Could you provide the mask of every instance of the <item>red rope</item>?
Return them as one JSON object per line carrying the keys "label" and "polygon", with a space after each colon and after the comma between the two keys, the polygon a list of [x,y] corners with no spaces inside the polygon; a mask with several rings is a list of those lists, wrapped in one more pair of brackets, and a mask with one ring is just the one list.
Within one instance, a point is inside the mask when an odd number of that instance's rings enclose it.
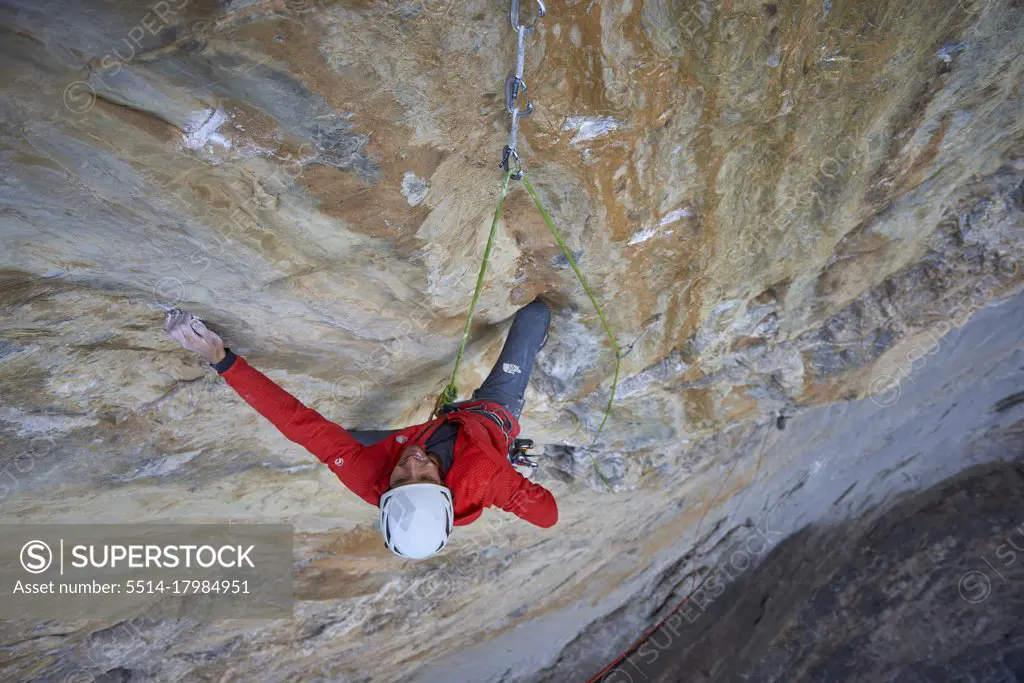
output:
{"label": "red rope", "polygon": [[[662,627],[669,618],[687,604],[691,598],[687,597],[663,619],[650,629],[614,660],[588,681],[588,683],[595,683],[602,677],[617,666],[633,652],[656,631]],[[769,430],[762,441],[758,456],[757,467],[752,485],[757,479],[761,470],[761,461],[764,451],[764,446],[771,431]],[[709,510],[701,518],[697,526],[698,534],[708,514]],[[691,595],[697,592],[710,577],[710,573],[702,583],[691,591]],[[740,462],[736,462],[730,470],[725,481],[729,479]],[[715,495],[716,499],[726,483],[723,481]],[[695,569],[691,576],[697,574]]]}
{"label": "red rope", "polygon": [[[595,683],[610,671],[616,667],[632,653],[655,632],[663,626],[667,620],[689,602],[690,597],[688,597],[672,610],[658,623],[646,632],[615,659],[588,681],[588,683]],[[692,576],[697,572],[692,572]]]}

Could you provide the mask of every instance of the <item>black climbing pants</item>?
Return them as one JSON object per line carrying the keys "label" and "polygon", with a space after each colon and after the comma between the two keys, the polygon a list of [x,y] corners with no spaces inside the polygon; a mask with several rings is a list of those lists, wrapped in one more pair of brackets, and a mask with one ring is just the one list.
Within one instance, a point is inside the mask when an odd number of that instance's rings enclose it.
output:
{"label": "black climbing pants", "polygon": [[[507,337],[496,363],[483,383],[473,394],[472,398],[492,401],[502,404],[518,419],[524,407],[524,395],[537,354],[546,340],[550,319],[550,308],[541,300],[535,300],[516,313]],[[360,430],[349,433],[361,443],[367,445],[379,442],[397,430]]]}

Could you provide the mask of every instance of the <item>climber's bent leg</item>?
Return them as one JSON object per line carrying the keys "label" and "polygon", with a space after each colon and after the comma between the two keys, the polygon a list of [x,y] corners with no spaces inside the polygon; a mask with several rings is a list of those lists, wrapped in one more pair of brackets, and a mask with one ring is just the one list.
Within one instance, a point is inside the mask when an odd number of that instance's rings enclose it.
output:
{"label": "climber's bent leg", "polygon": [[401,430],[362,430],[358,431],[349,431],[350,435],[366,447],[382,441],[392,434]]}
{"label": "climber's bent leg", "polygon": [[501,403],[518,419],[523,409],[524,395],[537,354],[544,342],[550,321],[550,310],[544,301],[535,300],[516,313],[508,335],[497,362],[479,389],[473,393],[473,398],[489,400]]}

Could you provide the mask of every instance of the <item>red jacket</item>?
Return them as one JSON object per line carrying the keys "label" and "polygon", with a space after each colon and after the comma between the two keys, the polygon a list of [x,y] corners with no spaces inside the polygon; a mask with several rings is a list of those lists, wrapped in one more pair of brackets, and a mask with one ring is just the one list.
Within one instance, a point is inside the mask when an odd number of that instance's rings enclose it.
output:
{"label": "red jacket", "polygon": [[[455,525],[466,525],[480,517],[484,508],[494,506],[513,513],[532,524],[547,528],[557,522],[557,505],[551,492],[520,475],[507,460],[508,442],[498,425],[480,414],[469,412],[450,413],[423,424],[410,426],[371,446],[363,446],[344,429],[304,405],[240,357],[236,357],[232,365],[221,374],[243,399],[268,420],[288,439],[304,447],[330,468],[350,490],[369,503],[378,506],[381,495],[389,489],[390,476],[403,449],[414,442],[424,446],[427,437],[444,419],[459,423],[460,427],[453,454],[453,462],[443,481],[452,493]],[[489,410],[502,412],[513,424],[511,439],[519,434],[519,424],[499,403],[483,402]]]}

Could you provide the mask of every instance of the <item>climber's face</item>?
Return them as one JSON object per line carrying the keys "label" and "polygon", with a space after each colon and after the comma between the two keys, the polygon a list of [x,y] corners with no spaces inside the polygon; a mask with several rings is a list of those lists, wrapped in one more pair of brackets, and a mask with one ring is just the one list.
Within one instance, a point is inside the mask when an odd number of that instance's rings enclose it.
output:
{"label": "climber's face", "polygon": [[394,488],[408,484],[417,483],[426,483],[441,484],[440,463],[438,457],[427,453],[419,445],[410,445],[403,450],[390,478],[390,487]]}

